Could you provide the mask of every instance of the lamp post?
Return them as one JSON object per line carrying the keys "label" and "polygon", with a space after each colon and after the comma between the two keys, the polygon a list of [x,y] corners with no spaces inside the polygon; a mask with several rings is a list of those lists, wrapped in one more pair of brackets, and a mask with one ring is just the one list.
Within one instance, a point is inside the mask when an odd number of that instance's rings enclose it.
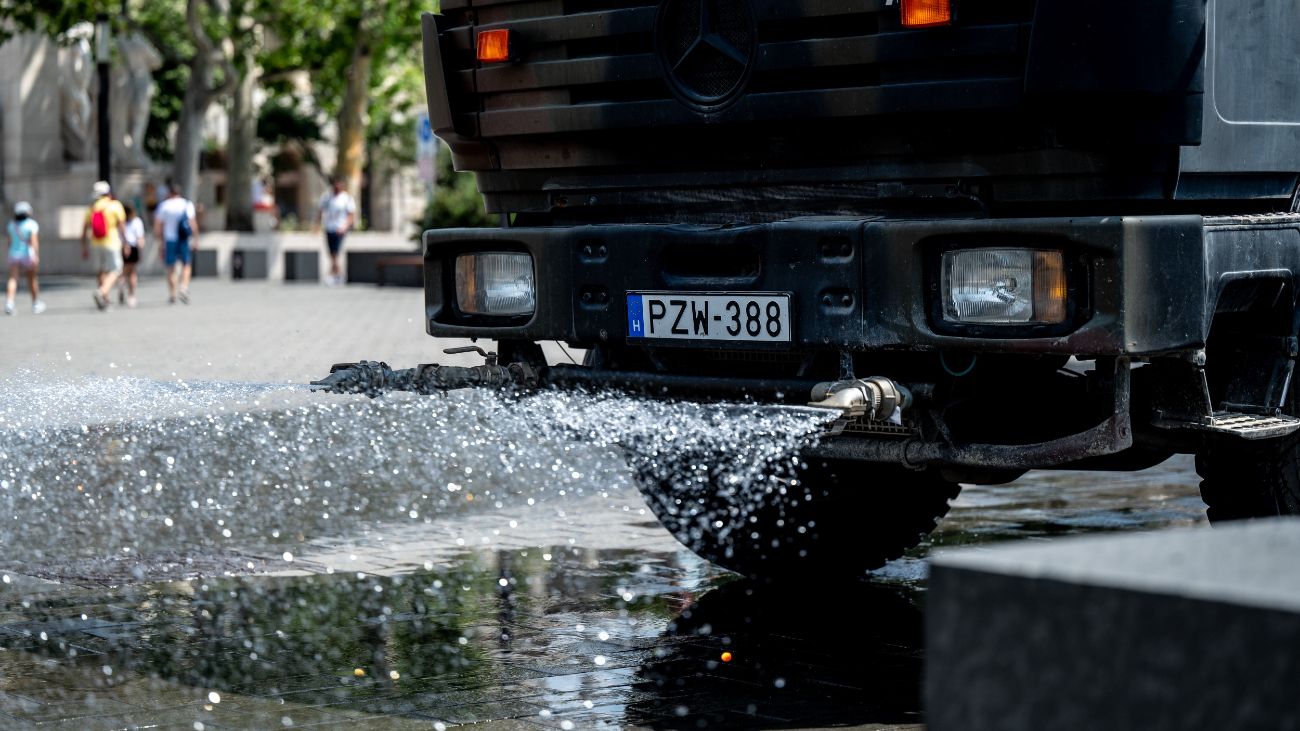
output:
{"label": "lamp post", "polygon": [[97,126],[98,148],[98,173],[101,180],[110,181],[111,169],[110,153],[111,143],[109,100],[110,84],[111,28],[107,14],[100,13],[96,23],[96,57],[99,86],[98,93]]}

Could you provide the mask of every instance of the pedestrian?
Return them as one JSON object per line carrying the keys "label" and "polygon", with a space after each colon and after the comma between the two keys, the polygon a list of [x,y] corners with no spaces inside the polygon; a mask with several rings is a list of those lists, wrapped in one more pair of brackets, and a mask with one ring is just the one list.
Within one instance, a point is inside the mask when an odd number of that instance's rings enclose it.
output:
{"label": "pedestrian", "polygon": [[145,228],[142,220],[131,203],[125,203],[124,208],[127,220],[124,227],[123,261],[124,265],[123,274],[119,284],[119,303],[124,302],[128,307],[135,308],[138,304],[135,296],[138,283],[138,265],[145,242]]}
{"label": "pedestrian", "polygon": [[124,232],[125,214],[122,204],[113,197],[111,186],[107,181],[97,181],[92,188],[93,202],[87,211],[82,232],[82,259],[90,258],[97,277],[97,288],[93,294],[96,306],[102,311],[108,309],[111,290],[123,270],[122,244],[125,238]]}
{"label": "pedestrian", "polygon": [[169,179],[167,183],[168,195],[158,206],[154,215],[155,236],[164,242],[162,253],[166,270],[171,304],[175,304],[178,298],[185,304],[189,304],[188,288],[192,274],[192,250],[198,246],[196,212],[194,204],[183,197],[183,191]]}
{"label": "pedestrian", "polygon": [[10,240],[8,263],[9,275],[5,311],[7,315],[16,315],[15,299],[20,272],[25,272],[32,298],[32,310],[34,314],[41,314],[47,307],[38,297],[37,269],[39,264],[39,226],[32,216],[33,211],[29,202],[21,201],[14,206],[14,219],[7,224],[7,230]]}
{"label": "pedestrian", "polygon": [[332,191],[325,193],[322,197],[316,219],[315,231],[323,225],[325,231],[331,262],[331,269],[325,283],[331,286],[341,284],[345,281],[339,262],[340,253],[345,235],[355,225],[356,211],[356,202],[347,191],[345,178],[337,176],[331,179]]}

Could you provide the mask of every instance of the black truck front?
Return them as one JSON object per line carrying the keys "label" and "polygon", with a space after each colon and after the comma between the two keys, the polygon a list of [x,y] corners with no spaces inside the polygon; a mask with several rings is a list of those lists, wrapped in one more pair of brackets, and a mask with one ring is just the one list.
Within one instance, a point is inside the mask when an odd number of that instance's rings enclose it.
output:
{"label": "black truck front", "polygon": [[[737,512],[725,485],[686,496],[680,486],[646,479],[641,489],[665,525],[698,553],[739,571],[769,570],[854,540],[855,569],[877,565],[908,547],[944,513],[958,482],[998,483],[1032,468],[1141,469],[1178,452],[1197,454],[1213,519],[1300,510],[1300,473],[1287,472],[1300,410],[1290,382],[1298,327],[1294,273],[1300,272],[1299,140],[1288,132],[1300,70],[1269,61],[1266,50],[1300,32],[1300,10],[1263,15],[1216,2],[1078,3],[1050,0],[443,0],[443,17],[425,16],[422,27],[430,122],[460,170],[474,171],[488,211],[500,215],[503,229],[425,231],[426,323],[430,336],[493,339],[498,355],[479,369],[428,368],[396,375],[368,366],[340,370],[335,384],[375,373],[418,390],[473,385],[617,387],[656,397],[823,405],[840,411],[793,479],[807,501],[773,500],[754,530],[732,534],[723,517]],[[546,366],[537,342],[559,340],[588,351],[583,365]],[[1229,473],[1243,464],[1254,465],[1238,490]]]}

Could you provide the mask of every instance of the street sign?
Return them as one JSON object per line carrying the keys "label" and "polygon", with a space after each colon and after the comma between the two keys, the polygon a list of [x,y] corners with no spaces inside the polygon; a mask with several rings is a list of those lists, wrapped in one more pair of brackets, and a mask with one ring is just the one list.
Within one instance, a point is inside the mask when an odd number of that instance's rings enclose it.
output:
{"label": "street sign", "polygon": [[422,110],[416,114],[417,158],[417,168],[419,177],[425,182],[427,198],[432,199],[436,183],[436,158],[438,150],[438,141],[433,132],[427,112]]}

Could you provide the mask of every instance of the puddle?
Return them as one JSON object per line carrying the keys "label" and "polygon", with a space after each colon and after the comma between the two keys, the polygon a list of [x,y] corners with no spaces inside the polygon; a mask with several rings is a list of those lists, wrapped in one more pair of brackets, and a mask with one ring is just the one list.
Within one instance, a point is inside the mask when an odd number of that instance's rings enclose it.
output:
{"label": "puddle", "polygon": [[1205,523],[1189,457],[1137,474],[1033,472],[1009,486],[968,487],[927,543],[865,579],[796,587],[739,580],[684,551],[649,513],[631,478],[666,452],[728,449],[707,470],[755,490],[786,470],[800,438],[817,429],[825,415],[799,408],[649,403],[616,396],[542,394],[522,399],[468,392],[430,397],[396,395],[375,401],[261,384],[175,383],[103,378],[67,384],[7,384],[0,419],[0,728],[25,728],[56,719],[79,729],[444,728],[474,722],[484,729],[583,728],[784,728],[876,724],[893,729],[919,723],[924,554],[935,547],[1093,531],[1187,527]]}

